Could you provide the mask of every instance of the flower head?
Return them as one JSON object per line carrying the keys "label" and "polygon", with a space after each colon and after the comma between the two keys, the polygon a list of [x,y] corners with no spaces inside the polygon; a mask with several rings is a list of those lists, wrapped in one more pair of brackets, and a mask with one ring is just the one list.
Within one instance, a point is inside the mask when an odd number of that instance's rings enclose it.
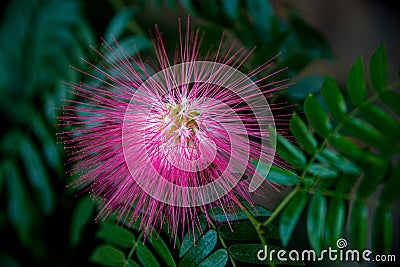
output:
{"label": "flower head", "polygon": [[73,130],[64,133],[66,146],[75,165],[73,172],[81,176],[74,184],[89,188],[93,194],[102,200],[103,208],[100,214],[106,215],[110,212],[119,214],[120,220],[139,221],[141,226],[146,229],[158,227],[164,222],[169,222],[175,234],[179,230],[194,229],[198,222],[197,214],[217,205],[228,212],[234,209],[234,199],[238,196],[251,202],[249,191],[254,191],[264,179],[251,163],[253,159],[272,164],[275,149],[269,145],[272,137],[268,133],[268,125],[274,125],[273,117],[265,98],[270,93],[285,86],[268,80],[273,73],[255,81],[250,79],[267,69],[271,60],[244,75],[239,70],[252,53],[234,44],[226,47],[222,41],[214,53],[211,49],[202,54],[201,41],[198,31],[191,31],[188,18],[184,35],[180,27],[180,42],[173,61],[168,57],[161,35],[157,28],[153,42],[158,64],[144,62],[141,58],[128,55],[116,42],[114,46],[104,43],[106,55],[96,50],[104,59],[100,67],[88,62],[97,74],[86,74],[99,82],[71,84],[72,92],[78,96],[78,100],[71,101],[74,106],[64,106],[64,114],[60,118],[63,124],[74,125]]}

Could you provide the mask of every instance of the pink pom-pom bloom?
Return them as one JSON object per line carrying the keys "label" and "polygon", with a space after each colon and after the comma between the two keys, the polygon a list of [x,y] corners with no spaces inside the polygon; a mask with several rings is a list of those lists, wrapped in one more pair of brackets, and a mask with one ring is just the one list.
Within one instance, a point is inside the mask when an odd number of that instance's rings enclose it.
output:
{"label": "pink pom-pom bloom", "polygon": [[[274,126],[273,117],[266,100],[274,91],[286,87],[284,81],[270,81],[273,73],[251,80],[268,69],[272,59],[244,75],[238,70],[251,55],[251,51],[240,48],[234,43],[226,47],[222,41],[214,52],[210,49],[202,53],[201,46],[202,41],[197,30],[192,32],[188,18],[184,35],[179,23],[180,39],[172,64],[168,58],[158,27],[153,43],[158,62],[145,63],[139,56],[134,57],[126,53],[115,40],[113,46],[104,42],[105,53],[95,50],[102,58],[101,63],[96,65],[86,61],[96,74],[83,73],[96,82],[71,84],[72,91],[77,97],[65,106],[63,115],[59,118],[61,124],[69,127],[63,134],[63,141],[73,163],[72,174],[80,176],[73,184],[91,191],[102,203],[100,215],[117,214],[122,221],[139,223],[141,227],[147,230],[161,227],[162,223],[168,222],[174,234],[195,228],[198,224],[198,214],[216,206],[220,207],[226,212],[234,212],[236,201],[241,198],[252,203],[250,193],[260,186],[274,158],[273,136],[269,135],[268,126]],[[254,161],[266,162],[260,170],[253,166]]]}

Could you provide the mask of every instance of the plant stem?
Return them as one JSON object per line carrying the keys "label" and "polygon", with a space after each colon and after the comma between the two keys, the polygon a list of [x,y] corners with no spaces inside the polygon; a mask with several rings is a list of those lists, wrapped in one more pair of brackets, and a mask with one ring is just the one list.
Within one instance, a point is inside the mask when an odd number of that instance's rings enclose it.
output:
{"label": "plant stem", "polygon": [[144,230],[142,230],[135,242],[133,244],[131,249],[123,266],[123,267],[127,267],[129,263],[129,261],[133,254],[138,244],[144,235]]}
{"label": "plant stem", "polygon": [[241,202],[234,194],[232,194],[232,198],[239,207],[246,215],[253,225],[258,234],[260,240],[262,244],[262,245],[266,245],[266,240],[264,236],[264,231],[262,228],[263,225],[261,224]]}
{"label": "plant stem", "polygon": [[[352,118],[359,112],[361,108],[373,102],[379,98],[378,94],[374,94],[363,102],[360,106],[355,108],[350,112],[346,116],[341,122],[337,124],[335,128],[324,138],[322,142],[313,153],[304,168],[300,176],[300,180],[302,180],[308,172],[310,167],[315,160],[318,154],[325,148],[328,143],[328,139],[335,134],[343,127],[346,122]],[[300,188],[300,186],[298,183],[293,190],[278,206],[267,220],[263,224],[265,227],[269,225],[294,196]],[[391,90],[389,87],[387,90]]]}

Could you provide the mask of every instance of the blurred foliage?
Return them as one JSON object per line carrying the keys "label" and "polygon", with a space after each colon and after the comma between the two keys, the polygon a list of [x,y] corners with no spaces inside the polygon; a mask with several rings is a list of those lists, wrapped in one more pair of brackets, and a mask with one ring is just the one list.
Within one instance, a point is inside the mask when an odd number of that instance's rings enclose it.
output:
{"label": "blurred foliage", "polygon": [[[399,178],[400,94],[394,90],[400,86],[397,82],[387,85],[387,59],[384,46],[380,46],[369,61],[369,75],[364,74],[364,63],[360,57],[351,68],[345,94],[331,77],[317,73],[298,79],[298,74],[316,59],[332,59],[332,53],[323,36],[306,22],[295,10],[289,10],[286,20],[277,16],[271,3],[266,0],[183,0],[119,1],[99,2],[95,8],[92,2],[61,0],[12,0],[4,12],[0,32],[0,112],[6,126],[1,129],[0,156],[0,233],[2,240],[0,255],[0,266],[90,266],[96,264],[108,266],[247,266],[260,263],[255,256],[264,243],[277,250],[297,238],[293,233],[306,209],[306,229],[310,246],[317,251],[332,245],[348,230],[351,248],[364,249],[371,240],[374,252],[391,253],[393,245],[393,204],[398,198]],[[161,232],[146,237],[135,225],[116,226],[116,218],[111,217],[100,223],[94,224],[94,203],[89,196],[77,198],[64,188],[70,181],[62,147],[57,144],[55,118],[63,100],[70,97],[64,83],[82,80],[80,73],[71,69],[70,65],[86,70],[79,58],[84,58],[92,62],[101,61],[96,54],[90,51],[89,44],[101,50],[94,39],[94,30],[108,42],[115,38],[129,54],[141,53],[144,57],[152,55],[151,41],[145,32],[155,24],[160,22],[170,52],[174,52],[177,33],[176,21],[179,16],[183,18],[189,12],[195,24],[206,33],[205,46],[218,44],[223,30],[229,38],[236,39],[249,50],[258,47],[243,70],[257,66],[280,52],[273,69],[289,68],[285,73],[277,74],[299,81],[285,92],[279,92],[272,101],[298,104],[290,121],[291,139],[281,133],[277,137],[277,153],[288,165],[287,169],[273,167],[266,179],[273,183],[295,188],[274,211],[244,203],[237,210],[236,214],[226,214],[220,209],[206,211],[212,219],[210,226],[203,222],[202,228],[186,234],[181,242],[172,238],[166,224]],[[367,230],[369,217],[372,217],[372,231]],[[162,25],[165,19],[170,19],[170,24]],[[369,88],[366,77],[368,76],[373,92]],[[164,18],[151,14],[166,14]],[[304,262],[285,262],[298,265]],[[272,264],[281,264],[277,258]]]}

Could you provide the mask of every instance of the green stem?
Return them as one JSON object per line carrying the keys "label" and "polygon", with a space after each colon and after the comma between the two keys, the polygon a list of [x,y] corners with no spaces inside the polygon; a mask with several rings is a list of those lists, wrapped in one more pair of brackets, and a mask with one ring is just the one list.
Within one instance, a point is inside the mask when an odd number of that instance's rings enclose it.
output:
{"label": "green stem", "polygon": [[143,237],[144,236],[144,232],[146,231],[142,230],[135,242],[133,244],[131,249],[123,266],[123,267],[127,267],[129,263],[129,261],[131,258],[138,244]]}
{"label": "green stem", "polygon": [[300,187],[298,184],[290,193],[289,195],[285,197],[285,198],[278,206],[271,215],[263,224],[264,227],[268,226],[275,218],[279,213],[288,203],[296,194],[299,191]]}
{"label": "green stem", "polygon": [[[373,102],[379,98],[378,94],[374,94],[365,101],[360,106],[355,108],[349,113],[346,116],[341,122],[337,124],[335,128],[324,138],[322,142],[313,153],[310,158],[307,162],[300,176],[300,180],[302,180],[308,172],[310,167],[314,162],[318,154],[325,148],[328,143],[329,138],[336,134],[343,127],[346,122],[355,116],[359,112],[361,108]],[[293,191],[282,201],[267,220],[263,224],[265,227],[269,225],[283,209],[300,189],[300,185],[298,183]],[[397,86],[394,82],[393,84]],[[389,88],[386,90],[390,90]]]}
{"label": "green stem", "polygon": [[250,221],[253,225],[258,234],[260,240],[262,244],[263,245],[267,245],[266,240],[264,236],[264,233],[262,225],[253,215],[241,202],[235,195],[232,195],[232,198],[239,207],[246,215]]}

